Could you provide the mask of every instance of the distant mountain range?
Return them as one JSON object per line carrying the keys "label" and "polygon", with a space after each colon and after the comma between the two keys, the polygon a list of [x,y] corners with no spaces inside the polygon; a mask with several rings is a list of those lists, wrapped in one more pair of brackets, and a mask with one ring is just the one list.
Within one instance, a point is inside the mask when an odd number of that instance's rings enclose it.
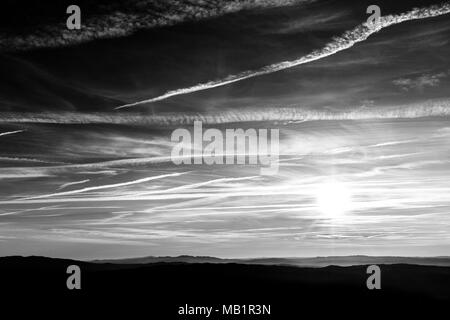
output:
{"label": "distant mountain range", "polygon": [[[144,313],[151,319],[206,319],[202,317],[192,318],[179,316],[179,308],[206,306],[216,310],[210,319],[240,319],[250,319],[247,315],[225,314],[221,310],[235,306],[263,305],[271,308],[271,315],[260,319],[300,319],[305,314],[309,313],[331,318],[359,319],[369,311],[371,316],[377,315],[380,319],[392,314],[394,318],[404,319],[416,314],[416,307],[427,313],[426,319],[440,318],[431,316],[429,312],[447,312],[450,296],[450,267],[411,264],[449,264],[449,257],[426,258],[376,257],[355,256],[345,257],[287,258],[242,260],[184,256],[176,257],[151,257],[121,260],[105,260],[93,262],[37,257],[15,257],[0,258],[0,297],[3,308],[11,307],[14,312],[44,313],[48,320],[48,313],[57,307],[84,318],[86,314],[103,319],[140,319]],[[302,267],[307,264],[318,266],[328,264],[362,264],[375,263],[381,266],[381,290],[369,290],[366,285],[368,275],[366,265],[313,267]],[[66,269],[71,265],[77,265],[81,271],[81,290],[69,290],[66,285],[69,275]]]}
{"label": "distant mountain range", "polygon": [[224,259],[207,256],[194,256],[182,255],[174,257],[167,256],[163,257],[156,257],[152,256],[123,259],[117,259],[95,260],[90,262],[97,263],[130,264],[170,263],[213,263],[217,264],[230,263],[261,265],[283,265],[303,267],[323,267],[332,265],[339,266],[368,265],[369,264],[404,264],[434,266],[450,266],[450,257],[406,257],[384,256],[365,256],[361,255],[349,256],[307,257],[309,258],[292,257],[280,258],[264,258],[242,259]]}

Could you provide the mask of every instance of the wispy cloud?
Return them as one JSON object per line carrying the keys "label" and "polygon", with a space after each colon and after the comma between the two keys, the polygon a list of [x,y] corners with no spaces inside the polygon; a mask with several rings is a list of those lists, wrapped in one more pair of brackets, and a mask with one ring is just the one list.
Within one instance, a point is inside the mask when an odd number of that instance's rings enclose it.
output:
{"label": "wispy cloud", "polygon": [[322,59],[344,50],[351,48],[356,44],[365,40],[373,34],[387,27],[408,21],[434,17],[450,13],[450,4],[443,4],[445,5],[418,9],[414,9],[406,13],[381,17],[379,23],[374,26],[370,26],[366,23],[361,24],[354,29],[346,32],[342,36],[337,37],[323,48],[292,61],[286,61],[269,65],[257,70],[251,70],[232,75],[225,78],[195,85],[191,87],[183,88],[169,91],[162,95],[152,98],[136,102],[123,105],[116,108],[119,109],[142,105],[167,99],[175,96],[182,95],[223,86],[247,79],[283,70],[311,62]]}
{"label": "wispy cloud", "polygon": [[[443,250],[448,249],[448,171],[449,163],[445,157],[448,153],[448,122],[445,118],[431,121],[356,121],[327,125],[322,123],[278,125],[285,129],[280,142],[282,150],[289,150],[288,166],[282,168],[277,176],[267,177],[256,176],[249,166],[217,166],[206,168],[202,165],[190,167],[189,174],[158,179],[151,183],[143,183],[136,177],[161,176],[161,166],[167,170],[178,170],[174,165],[137,167],[132,160],[117,175],[92,177],[87,187],[65,192],[47,191],[86,171],[83,166],[67,166],[58,171],[57,167],[41,168],[56,174],[52,178],[29,181],[28,185],[9,190],[15,183],[5,184],[0,201],[0,221],[14,225],[0,225],[2,235],[19,235],[23,238],[47,241],[52,249],[54,241],[63,246],[69,243],[138,245],[151,243],[168,255],[167,248],[179,248],[181,252],[190,254],[210,252],[221,255],[221,248],[246,255],[263,246],[262,254],[276,253],[285,255],[309,249],[314,256],[330,246],[335,250],[352,247],[350,254],[355,254],[355,247],[366,248],[372,245],[376,249],[388,247],[391,253],[405,252],[387,245],[393,241],[408,245],[415,254],[426,246],[443,246]],[[317,191],[331,178],[341,181],[351,191],[352,203],[350,209],[343,216],[331,219],[323,215],[317,205]],[[126,139],[130,144],[139,140]],[[100,169],[105,163],[93,168]],[[242,253],[244,247],[250,251]],[[19,173],[23,168],[15,168]]]}
{"label": "wispy cloud", "polygon": [[401,88],[402,90],[407,91],[414,89],[415,90],[423,91],[427,87],[435,87],[440,86],[441,80],[449,76],[450,72],[441,72],[434,74],[424,74],[418,77],[414,78],[400,78],[393,81],[393,84]]}
{"label": "wispy cloud", "polygon": [[37,25],[32,33],[22,34],[0,33],[0,51],[25,50],[43,47],[56,47],[72,45],[102,38],[110,38],[127,36],[139,30],[172,25],[187,21],[194,21],[214,17],[247,9],[287,6],[304,2],[313,2],[313,0],[212,0],[205,1],[159,0],[129,1],[111,1],[110,5],[102,5],[98,8],[101,14],[91,15],[92,8],[96,4],[91,4],[91,11],[86,10],[81,6],[83,27],[75,32],[66,28],[65,23],[57,24]]}
{"label": "wispy cloud", "polygon": [[329,120],[349,120],[382,119],[413,118],[436,116],[450,116],[450,100],[440,99],[438,100],[428,100],[404,105],[374,106],[370,108],[351,107],[341,110],[321,110],[302,107],[285,107],[258,109],[243,109],[218,112],[190,113],[183,112],[163,113],[151,115],[144,115],[136,113],[6,113],[0,114],[0,123],[36,123],[59,124],[88,124],[92,123],[103,124],[126,124],[166,126],[171,125],[188,125],[197,120],[207,124],[213,124],[241,122],[276,121],[306,121]]}
{"label": "wispy cloud", "polygon": [[67,187],[75,185],[82,184],[86,183],[90,181],[90,179],[87,179],[85,180],[72,182],[66,183],[60,186],[58,189],[59,190],[63,189]]}
{"label": "wispy cloud", "polygon": [[115,188],[133,185],[148,182],[154,180],[178,176],[186,173],[184,172],[182,173],[175,173],[148,177],[131,181],[119,183],[98,186],[88,187],[81,189],[74,190],[63,192],[49,194],[33,197],[26,198],[22,200],[30,200],[47,198],[59,196],[63,196],[76,194],[91,191]]}

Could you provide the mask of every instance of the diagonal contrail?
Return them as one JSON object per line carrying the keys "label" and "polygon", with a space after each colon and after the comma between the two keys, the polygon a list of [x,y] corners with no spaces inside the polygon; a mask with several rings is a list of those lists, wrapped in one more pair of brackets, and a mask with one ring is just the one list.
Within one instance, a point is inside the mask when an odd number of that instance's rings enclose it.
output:
{"label": "diagonal contrail", "polygon": [[26,130],[15,130],[17,131],[12,131],[0,133],[0,136],[4,136],[23,132]]}
{"label": "diagonal contrail", "polygon": [[119,183],[99,186],[88,187],[81,189],[74,190],[43,195],[39,196],[25,198],[21,200],[30,200],[48,198],[57,196],[77,194],[89,191],[100,190],[121,187],[126,186],[143,183],[154,180],[171,177],[179,176],[188,172],[182,172],[178,173],[166,174],[157,176],[153,176],[140,179],[126,182]]}
{"label": "diagonal contrail", "polygon": [[268,74],[318,60],[332,55],[336,53],[350,48],[356,44],[365,40],[371,35],[387,27],[404,22],[414,20],[430,18],[450,13],[450,2],[439,6],[433,6],[425,8],[416,8],[408,12],[397,15],[391,15],[380,17],[380,21],[375,25],[370,25],[364,23],[336,38],[322,49],[316,50],[309,54],[293,61],[286,61],[266,66],[260,69],[247,71],[232,75],[225,78],[195,85],[195,86],[169,91],[162,95],[152,98],[116,107],[115,109],[119,109],[131,107],[163,100],[174,96],[181,95],[223,86],[246,79]]}
{"label": "diagonal contrail", "polygon": [[66,183],[60,186],[58,189],[59,190],[66,188],[70,186],[81,184],[83,184],[91,181],[89,180],[91,179],[87,179],[85,180],[72,182]]}

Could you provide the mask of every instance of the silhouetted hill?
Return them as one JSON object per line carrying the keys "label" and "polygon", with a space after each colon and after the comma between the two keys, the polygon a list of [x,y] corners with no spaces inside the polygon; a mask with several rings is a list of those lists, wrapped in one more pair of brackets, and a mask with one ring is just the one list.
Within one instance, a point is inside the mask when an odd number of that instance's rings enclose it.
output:
{"label": "silhouetted hill", "polygon": [[[368,290],[366,286],[366,266],[307,268],[288,266],[227,263],[180,263],[126,264],[94,263],[36,257],[9,257],[0,259],[0,279],[2,294],[2,305],[13,306],[19,301],[19,307],[14,307],[16,311],[37,313],[44,312],[47,316],[58,308],[63,308],[72,314],[106,317],[110,316],[131,319],[138,315],[150,319],[207,319],[199,316],[177,316],[178,307],[187,305],[208,306],[218,309],[225,304],[271,304],[271,316],[227,316],[213,315],[209,319],[299,319],[312,312],[317,315],[326,316],[346,315],[346,317],[362,315],[366,313],[384,315],[415,313],[417,308],[431,312],[450,303],[450,267],[443,267],[400,264],[382,265],[381,290]],[[71,290],[66,289],[66,267],[72,264],[80,266],[82,273],[82,290]]]}
{"label": "silhouetted hill", "polygon": [[235,263],[242,262],[245,260],[233,259],[223,259],[214,257],[206,256],[196,256],[183,255],[174,257],[170,256],[165,256],[157,257],[155,256],[141,257],[122,259],[112,259],[94,260],[90,262],[97,263],[103,263],[126,264],[143,264],[164,262],[167,263],[175,262],[192,263]]}
{"label": "silhouetted hill", "polygon": [[321,267],[333,265],[338,266],[347,266],[373,264],[409,264],[418,265],[441,266],[450,267],[450,257],[407,257],[385,256],[365,256],[361,255],[349,256],[306,257],[308,258],[297,257],[275,258],[236,259],[224,259],[207,256],[195,256],[181,255],[183,256],[172,257],[168,256],[158,257],[151,256],[125,259],[116,259],[94,260],[94,263],[134,264],[141,264],[165,262],[168,263],[174,262],[193,263],[228,263],[251,264],[274,265],[286,265],[306,267]]}

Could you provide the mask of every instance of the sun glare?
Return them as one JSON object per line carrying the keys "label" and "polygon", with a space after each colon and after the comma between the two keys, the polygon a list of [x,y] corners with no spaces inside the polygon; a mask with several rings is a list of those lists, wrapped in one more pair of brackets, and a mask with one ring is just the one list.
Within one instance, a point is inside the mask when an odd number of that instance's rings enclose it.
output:
{"label": "sun glare", "polygon": [[351,194],[350,190],[346,184],[341,182],[335,181],[327,181],[320,185],[317,189],[316,194],[316,198],[318,209],[324,216],[331,218],[338,218],[343,216],[350,211],[351,207]]}

